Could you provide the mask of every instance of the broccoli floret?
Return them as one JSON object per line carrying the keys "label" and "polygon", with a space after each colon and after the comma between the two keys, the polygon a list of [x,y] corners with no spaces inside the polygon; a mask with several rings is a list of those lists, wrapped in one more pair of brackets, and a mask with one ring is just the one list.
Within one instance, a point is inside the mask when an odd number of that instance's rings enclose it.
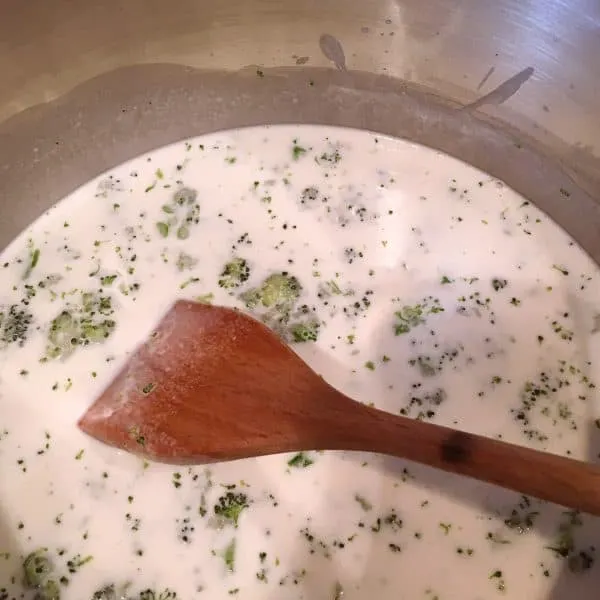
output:
{"label": "broccoli floret", "polygon": [[310,341],[317,341],[320,325],[317,321],[313,321],[306,323],[298,323],[294,324],[290,327],[290,331],[293,341],[298,343]]}
{"label": "broccoli floret", "polygon": [[61,356],[67,356],[72,353],[78,341],[79,329],[79,323],[70,312],[64,310],[51,323],[48,338],[49,343],[47,349],[47,353],[49,357],[54,358]]}
{"label": "broccoli floret", "polygon": [[299,452],[290,459],[287,464],[291,467],[300,468],[307,468],[315,462],[308,455],[303,452]]}
{"label": "broccoli floret", "polygon": [[266,307],[292,305],[298,298],[302,288],[297,278],[288,274],[286,271],[281,273],[275,274],[268,277],[261,286],[261,302]]}
{"label": "broccoli floret", "polygon": [[61,596],[59,585],[55,580],[48,580],[37,592],[33,600],[60,600]]}
{"label": "broccoli floret", "polygon": [[35,588],[40,587],[48,578],[53,571],[53,565],[48,555],[48,550],[45,548],[39,548],[28,555],[23,561],[24,581],[26,585],[31,588]]}
{"label": "broccoli floret", "polygon": [[142,591],[139,595],[139,600],[173,600],[177,598],[177,594],[173,591],[167,588],[161,592],[157,592],[153,590],[149,589]]}
{"label": "broccoli floret", "polygon": [[250,278],[250,268],[245,259],[237,257],[232,260],[225,265],[221,273],[217,284],[222,288],[226,289],[230,289],[239,287]]}
{"label": "broccoli floret", "polygon": [[29,328],[33,318],[32,314],[16,305],[12,305],[6,309],[0,311],[0,347],[15,343],[21,346],[24,344]]}
{"label": "broccoli floret", "polygon": [[429,297],[421,302],[412,306],[403,306],[402,310],[395,312],[398,322],[394,327],[395,336],[407,333],[413,328],[425,323],[425,317],[429,315],[444,312],[444,308],[440,304],[438,299]]}
{"label": "broccoli floret", "polygon": [[418,304],[414,306],[404,306],[401,311],[397,311],[394,315],[398,318],[398,322],[395,326],[394,330],[396,335],[407,333],[413,328],[425,322],[423,318],[423,307]]}
{"label": "broccoli floret", "polygon": [[177,593],[167,588],[160,592],[149,588],[142,591],[132,596],[127,593],[128,584],[121,585],[118,592],[114,584],[110,584],[96,591],[93,595],[91,600],[176,600],[178,597]]}
{"label": "broccoli floret", "polygon": [[190,188],[184,187],[174,192],[173,199],[176,204],[181,206],[186,205],[192,205],[196,201],[197,197],[197,190]]}
{"label": "broccoli floret", "polygon": [[245,304],[248,309],[258,314],[262,321],[280,336],[289,341],[304,341],[316,339],[318,323],[311,324],[298,322],[290,328],[289,321],[296,316],[293,311],[303,288],[298,279],[284,270],[270,275],[257,287],[248,290],[240,294],[240,298]]}
{"label": "broccoli floret", "polygon": [[81,306],[63,310],[50,324],[46,354],[48,358],[68,357],[79,345],[85,345],[101,342],[110,336],[116,325],[115,321],[106,317],[114,312],[110,297],[87,293],[83,293]]}
{"label": "broccoli floret", "polygon": [[249,506],[248,499],[246,495],[242,493],[236,494],[230,491],[218,499],[218,503],[214,507],[214,513],[237,526],[239,517],[242,511]]}
{"label": "broccoli floret", "polygon": [[110,584],[96,591],[93,595],[91,600],[118,600],[117,595],[114,584]]}
{"label": "broccoli floret", "polygon": [[176,262],[177,267],[179,271],[190,270],[197,264],[197,260],[191,256],[183,252],[180,252]]}
{"label": "broccoli floret", "polygon": [[104,286],[111,286],[113,282],[117,279],[117,275],[115,274],[111,274],[113,275],[108,275],[100,277],[101,284]]}
{"label": "broccoli floret", "polygon": [[265,279],[259,288],[255,288],[248,291],[241,295],[242,299],[250,309],[257,307],[259,304],[267,308],[277,307],[278,308],[289,308],[296,302],[302,290],[302,286],[296,277],[286,272],[272,274]]}
{"label": "broccoli floret", "polygon": [[190,188],[182,188],[175,192],[171,203],[162,206],[162,210],[167,216],[164,221],[158,221],[155,225],[160,236],[164,238],[168,237],[171,231],[175,231],[177,238],[183,240],[188,238],[190,234],[189,226],[193,224],[199,224],[200,206],[196,202],[197,192]]}
{"label": "broccoli floret", "polygon": [[40,548],[29,554],[23,561],[24,584],[28,588],[36,590],[35,600],[60,600],[60,590],[56,581],[51,578],[54,570],[54,567],[48,555],[48,550],[45,548]]}
{"label": "broccoli floret", "polygon": [[261,302],[261,292],[260,288],[253,288],[247,291],[240,294],[240,298],[248,309],[251,310],[255,309]]}

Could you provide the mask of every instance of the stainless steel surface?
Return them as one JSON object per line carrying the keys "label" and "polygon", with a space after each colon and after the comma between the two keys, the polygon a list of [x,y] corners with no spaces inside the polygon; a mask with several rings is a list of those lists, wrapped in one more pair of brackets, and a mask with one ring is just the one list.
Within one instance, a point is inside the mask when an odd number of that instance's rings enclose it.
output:
{"label": "stainless steel surface", "polygon": [[600,262],[600,6],[599,0],[180,0],[172,4],[157,0],[98,0],[90,3],[67,0],[2,0],[0,10],[0,248],[49,205],[91,177],[136,153],[185,137],[225,127],[268,122],[318,122],[360,127],[406,137],[451,153],[499,177],[538,204],[570,232]]}
{"label": "stainless steel surface", "polygon": [[539,204],[575,235],[594,257],[600,260],[600,245],[595,247],[600,220],[596,202],[600,196],[600,62],[600,3],[596,0],[457,1],[439,0],[292,1],[256,0],[181,0],[171,7],[157,0],[105,0],[87,3],[5,0],[0,7],[0,207],[0,248],[44,208],[91,176],[140,151],[187,136],[228,126],[277,121],[315,121],[357,126],[405,136],[455,154],[500,177]]}

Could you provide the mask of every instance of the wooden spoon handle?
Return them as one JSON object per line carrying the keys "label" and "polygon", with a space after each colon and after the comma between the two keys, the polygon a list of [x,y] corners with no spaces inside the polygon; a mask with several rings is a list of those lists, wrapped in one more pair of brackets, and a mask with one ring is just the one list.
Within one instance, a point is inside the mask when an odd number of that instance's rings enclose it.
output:
{"label": "wooden spoon handle", "polygon": [[469,433],[458,431],[442,426],[397,416],[353,402],[353,408],[348,403],[344,410],[355,413],[349,421],[355,424],[348,429],[349,419],[343,419],[346,429],[336,432],[342,448],[376,452],[399,457],[435,467],[445,471],[464,475],[541,499],[596,515],[600,515],[600,467],[595,465]]}

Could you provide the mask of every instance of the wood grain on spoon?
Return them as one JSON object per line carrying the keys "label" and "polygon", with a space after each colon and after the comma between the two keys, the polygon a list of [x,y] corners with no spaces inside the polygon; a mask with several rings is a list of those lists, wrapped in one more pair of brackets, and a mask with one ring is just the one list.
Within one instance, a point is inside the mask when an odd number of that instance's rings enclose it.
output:
{"label": "wood grain on spoon", "polygon": [[79,427],[102,442],[154,460],[174,464],[193,464],[296,451],[316,449],[366,451],[396,456],[487,482],[593,514],[600,515],[600,467],[585,463],[432,424],[393,415],[355,402],[330,386],[263,324],[235,310],[179,300],[167,314],[149,339],[137,350],[114,381],[81,418]]}

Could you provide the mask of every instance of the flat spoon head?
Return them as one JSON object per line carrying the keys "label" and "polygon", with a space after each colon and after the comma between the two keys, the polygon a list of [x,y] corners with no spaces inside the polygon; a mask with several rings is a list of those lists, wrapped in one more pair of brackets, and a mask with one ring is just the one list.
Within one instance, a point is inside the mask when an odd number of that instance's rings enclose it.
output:
{"label": "flat spoon head", "polygon": [[175,464],[193,464],[268,454],[318,446],[322,441],[311,424],[319,419],[316,413],[318,396],[331,388],[267,327],[249,316],[232,309],[179,300],[165,316],[151,336],[135,352],[119,374],[79,421],[79,427],[88,434],[105,443],[154,460]]}

